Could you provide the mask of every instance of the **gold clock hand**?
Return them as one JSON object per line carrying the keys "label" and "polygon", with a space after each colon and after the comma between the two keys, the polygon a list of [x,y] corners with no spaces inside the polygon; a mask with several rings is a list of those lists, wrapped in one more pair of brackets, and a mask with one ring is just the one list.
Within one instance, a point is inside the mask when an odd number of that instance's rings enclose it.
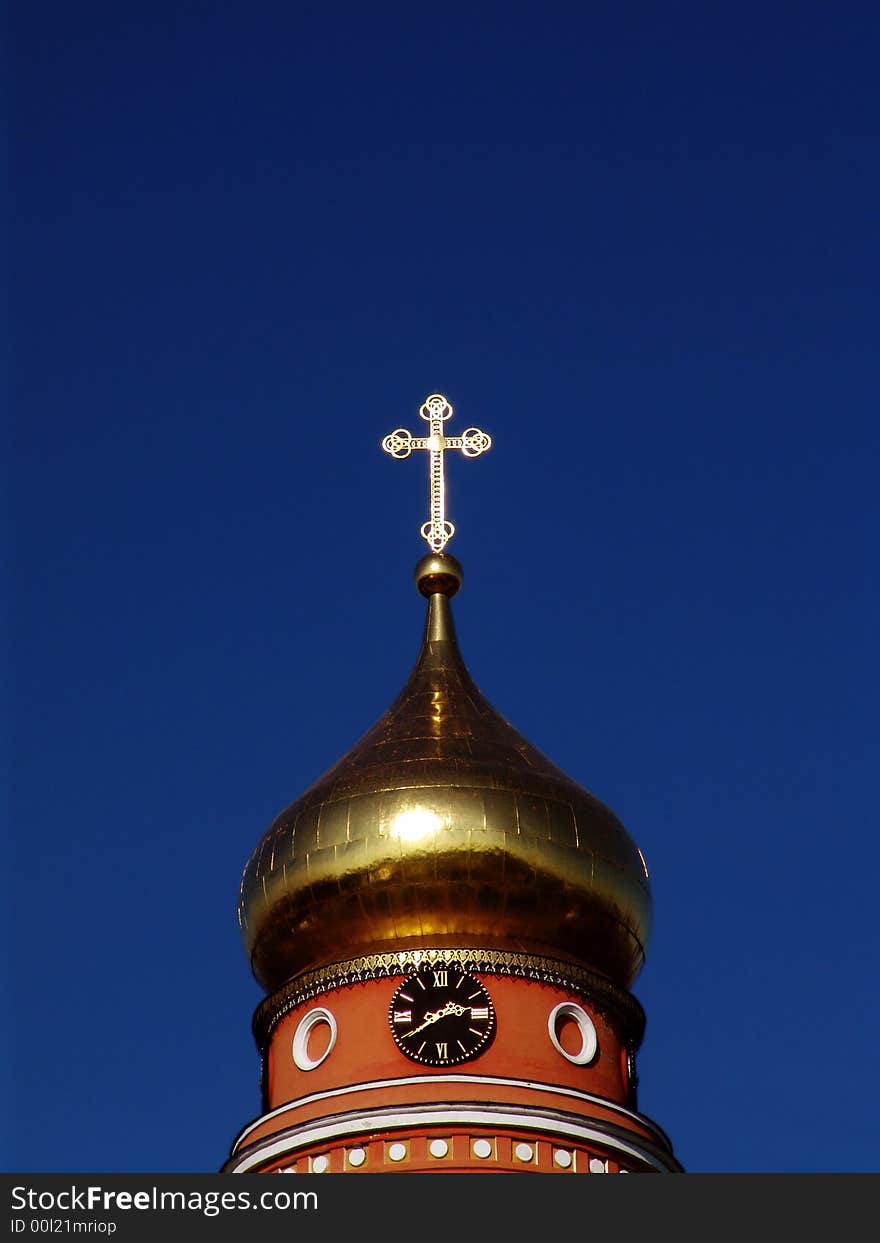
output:
{"label": "gold clock hand", "polygon": [[435,1012],[427,1012],[424,1020],[420,1026],[405,1034],[405,1038],[408,1038],[439,1020],[444,1014],[443,1010]]}

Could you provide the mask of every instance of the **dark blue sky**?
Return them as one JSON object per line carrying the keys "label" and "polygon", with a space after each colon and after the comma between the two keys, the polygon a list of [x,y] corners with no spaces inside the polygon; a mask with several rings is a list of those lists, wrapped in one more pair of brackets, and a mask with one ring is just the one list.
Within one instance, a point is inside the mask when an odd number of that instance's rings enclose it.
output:
{"label": "dark blue sky", "polygon": [[437,389],[456,405],[455,429],[480,425],[496,442],[484,458],[450,463],[448,503],[467,580],[454,609],[464,654],[482,692],[533,743],[615,809],[645,852],[655,891],[655,933],[636,992],[648,1012],[639,1098],[692,1171],[878,1169],[877,582],[880,40],[874,4],[355,4],[42,1],[11,6],[8,27],[13,397],[9,434],[8,773],[9,1125],[3,1168],[35,1171],[213,1171],[259,1106],[258,1065],[248,1026],[258,995],[239,942],[234,910],[241,868],[271,819],[358,739],[397,694],[416,656],[424,613],[411,581],[428,494],[424,462],[391,462],[378,447],[386,431],[419,427],[418,404]]}

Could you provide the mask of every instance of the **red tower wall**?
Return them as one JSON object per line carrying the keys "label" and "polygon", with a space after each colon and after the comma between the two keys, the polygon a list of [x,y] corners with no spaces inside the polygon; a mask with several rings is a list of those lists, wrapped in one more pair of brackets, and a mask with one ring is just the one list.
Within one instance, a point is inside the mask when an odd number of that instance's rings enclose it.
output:
{"label": "red tower wall", "polygon": [[[642,1031],[634,1029],[631,1013],[589,993],[583,986],[483,972],[472,972],[489,991],[495,1009],[495,1037],[479,1055],[449,1067],[426,1066],[407,1057],[393,1040],[388,1006],[407,971],[340,984],[312,996],[275,1001],[276,1016],[269,1019],[264,1060],[265,1113],[240,1134],[226,1169],[253,1172],[455,1172],[622,1172],[678,1168],[663,1132],[635,1110],[634,1050]],[[572,1007],[578,1021],[556,1010],[561,1006]],[[595,1033],[595,1054],[584,1060]]]}

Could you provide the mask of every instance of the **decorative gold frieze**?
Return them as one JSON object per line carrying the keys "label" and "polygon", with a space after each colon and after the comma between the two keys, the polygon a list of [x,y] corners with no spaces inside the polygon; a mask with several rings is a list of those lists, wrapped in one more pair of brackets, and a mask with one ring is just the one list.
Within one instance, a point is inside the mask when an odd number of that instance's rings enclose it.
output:
{"label": "decorative gold frieze", "polygon": [[618,1017],[624,1026],[628,1043],[635,1049],[641,1043],[646,1019],[641,1005],[631,994],[617,987],[604,977],[583,967],[542,956],[485,948],[436,948],[367,954],[345,962],[333,964],[299,975],[267,997],[257,1008],[253,1022],[254,1035],[259,1048],[264,1051],[275,1027],[283,1017],[298,1006],[334,989],[381,978],[406,977],[425,965],[455,964],[474,973],[513,977],[551,985],[574,992]]}

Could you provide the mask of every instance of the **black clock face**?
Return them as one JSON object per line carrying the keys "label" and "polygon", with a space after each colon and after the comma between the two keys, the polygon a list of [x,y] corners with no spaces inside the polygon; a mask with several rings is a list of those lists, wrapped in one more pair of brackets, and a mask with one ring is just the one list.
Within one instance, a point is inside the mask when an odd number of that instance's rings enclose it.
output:
{"label": "black clock face", "polygon": [[389,1010],[389,1019],[392,1035],[399,1049],[412,1060],[431,1066],[447,1066],[463,1062],[476,1056],[488,1046],[495,1032],[495,1012],[489,993],[476,978],[452,964],[425,968],[408,978],[395,992]]}

